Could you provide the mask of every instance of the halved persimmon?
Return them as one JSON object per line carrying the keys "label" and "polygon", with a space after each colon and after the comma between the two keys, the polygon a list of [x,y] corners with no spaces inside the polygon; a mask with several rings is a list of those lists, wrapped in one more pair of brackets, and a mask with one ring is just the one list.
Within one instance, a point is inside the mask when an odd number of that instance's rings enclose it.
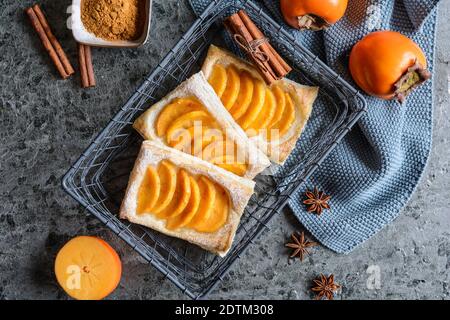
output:
{"label": "halved persimmon", "polygon": [[54,268],[57,280],[60,285],[72,298],[80,300],[99,300],[104,298],[115,290],[120,281],[122,269],[120,258],[116,252],[111,246],[101,239],[89,236],[79,236],[72,239],[61,248],[57,255]]}

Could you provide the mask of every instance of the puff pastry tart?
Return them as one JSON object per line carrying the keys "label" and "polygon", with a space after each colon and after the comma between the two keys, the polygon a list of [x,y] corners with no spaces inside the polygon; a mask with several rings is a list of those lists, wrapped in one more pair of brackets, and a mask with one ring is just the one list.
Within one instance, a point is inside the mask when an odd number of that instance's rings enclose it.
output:
{"label": "puff pastry tart", "polygon": [[134,128],[147,140],[152,140],[203,159],[223,168],[239,176],[252,179],[270,165],[270,159],[251,142],[242,129],[233,119],[224,107],[218,97],[201,72],[191,77],[160,101],[151,107],[134,122]]}
{"label": "puff pastry tart", "polygon": [[120,217],[134,223],[146,226],[165,234],[186,240],[218,255],[224,256],[230,248],[242,214],[253,192],[255,184],[252,180],[239,177],[210,163],[154,141],[144,141],[132,172],[120,211]]}
{"label": "puff pastry tart", "polygon": [[254,66],[226,51],[212,45],[201,69],[228,111],[249,137],[274,163],[283,164],[294,148],[310,116],[313,104],[318,94],[318,88],[301,85],[288,79],[282,79],[268,87]]}

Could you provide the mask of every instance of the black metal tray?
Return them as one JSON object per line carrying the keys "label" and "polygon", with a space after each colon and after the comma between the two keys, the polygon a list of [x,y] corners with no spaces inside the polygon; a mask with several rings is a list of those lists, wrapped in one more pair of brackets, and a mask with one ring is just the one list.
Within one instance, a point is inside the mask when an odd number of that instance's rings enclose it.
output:
{"label": "black metal tray", "polygon": [[[189,296],[195,299],[203,297],[218,283],[233,264],[267,225],[270,219],[288,203],[290,195],[295,192],[364,113],[366,105],[364,98],[353,88],[309,51],[297,42],[277,23],[251,1],[214,0],[211,4],[155,69],[70,169],[63,179],[63,187],[67,192],[127,243]],[[133,224],[118,218],[119,207],[136,157],[142,140],[132,128],[133,121],[151,105],[159,100],[195,72],[199,71],[209,45],[213,43],[223,45],[222,20],[235,12],[244,8],[250,16],[294,69],[288,77],[303,84],[320,86],[319,98],[305,132],[296,147],[302,159],[292,164],[288,161],[277,175],[256,178],[257,184],[256,191],[244,213],[231,250],[225,258],[220,258],[184,241],[166,236],[150,229]]]}

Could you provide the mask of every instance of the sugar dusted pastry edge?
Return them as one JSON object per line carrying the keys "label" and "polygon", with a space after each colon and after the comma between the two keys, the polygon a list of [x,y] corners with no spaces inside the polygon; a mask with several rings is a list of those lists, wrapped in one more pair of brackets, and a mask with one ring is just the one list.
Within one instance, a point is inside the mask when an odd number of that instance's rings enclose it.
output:
{"label": "sugar dusted pastry edge", "polygon": [[158,137],[155,131],[155,124],[157,117],[164,107],[174,99],[189,96],[194,96],[200,101],[231,139],[236,142],[238,147],[245,152],[249,159],[249,167],[244,177],[250,179],[252,179],[270,165],[270,160],[265,154],[252,143],[240,126],[234,120],[225,108],[211,86],[207,81],[202,72],[195,74],[190,78],[182,83],[174,90],[158,102],[152,106],[145,112],[134,122],[133,126],[145,139],[155,141],[165,145],[162,139]]}
{"label": "sugar dusted pastry edge", "polygon": [[[225,256],[231,247],[242,214],[248,202],[254,191],[255,182],[242,178],[200,159],[187,154],[151,141],[144,141],[130,176],[128,186],[120,210],[120,218],[129,220],[131,222],[145,226],[170,236],[176,237],[190,242],[197,245],[222,257]],[[214,233],[201,233],[192,229],[182,228],[175,230],[170,230],[165,227],[166,221],[155,217],[151,214],[137,214],[137,198],[139,188],[145,175],[146,170],[149,165],[155,165],[165,158],[180,168],[184,168],[192,174],[201,174],[220,184],[226,190],[230,196],[232,206],[226,223],[221,229]]]}
{"label": "sugar dusted pastry edge", "polygon": [[[297,117],[293,126],[280,141],[274,142],[269,142],[261,136],[253,137],[249,139],[256,144],[274,163],[283,164],[286,160],[294,148],[297,141],[300,137],[311,114],[313,105],[318,95],[319,88],[302,85],[286,78],[275,82],[275,85],[281,85],[285,90],[289,90],[294,100],[296,111],[302,115],[302,118]],[[203,65],[202,70],[206,78],[211,74],[213,67],[216,63],[220,63],[226,66],[232,64],[239,68],[248,71],[254,77],[264,81],[259,73],[254,66],[236,56],[232,53],[215,45],[211,45]]]}

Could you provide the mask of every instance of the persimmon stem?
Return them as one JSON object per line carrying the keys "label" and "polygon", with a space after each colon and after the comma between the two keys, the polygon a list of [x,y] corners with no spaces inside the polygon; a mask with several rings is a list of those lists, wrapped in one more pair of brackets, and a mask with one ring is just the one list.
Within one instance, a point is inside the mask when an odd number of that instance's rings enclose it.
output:
{"label": "persimmon stem", "polygon": [[316,31],[323,30],[331,26],[329,23],[322,18],[318,16],[311,14],[307,14],[309,15],[299,16],[298,19],[298,25],[300,29],[303,29]]}
{"label": "persimmon stem", "polygon": [[414,65],[410,67],[395,85],[395,97],[400,103],[404,103],[408,95],[416,88],[426,81],[431,78],[431,72],[424,68],[421,64],[416,61]]}

